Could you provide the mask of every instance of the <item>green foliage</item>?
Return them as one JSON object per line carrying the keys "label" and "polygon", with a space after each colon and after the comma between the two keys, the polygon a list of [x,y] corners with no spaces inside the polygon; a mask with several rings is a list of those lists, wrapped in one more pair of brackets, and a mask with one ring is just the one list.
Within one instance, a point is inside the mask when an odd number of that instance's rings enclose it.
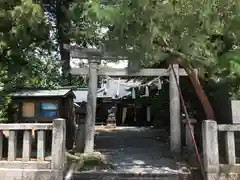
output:
{"label": "green foliage", "polygon": [[[210,63],[216,62],[216,58],[218,54],[224,47],[224,41],[217,39],[213,40],[213,36],[228,36],[235,37],[236,40],[239,39],[239,32],[237,27],[239,27],[239,1],[235,0],[228,2],[222,0],[218,1],[212,0],[208,1],[198,0],[191,0],[177,1],[173,0],[157,1],[152,0],[132,1],[125,0],[119,2],[118,6],[106,6],[100,14],[98,10],[96,13],[111,25],[111,27],[107,34],[108,42],[112,45],[108,46],[117,49],[123,49],[138,54],[142,61],[146,61],[148,65],[152,61],[158,61],[166,58],[169,54],[183,57],[185,59],[197,64],[210,65]],[[110,7],[115,9],[110,11]],[[109,12],[112,14],[109,16]]]}
{"label": "green foliage", "polygon": [[[208,76],[207,80],[212,81],[230,84],[232,97],[239,97],[240,81],[240,53],[239,48],[240,33],[239,29],[240,25],[240,1],[234,0],[225,1],[223,0],[210,0],[206,1],[202,0],[163,0],[159,1],[155,0],[141,0],[137,1],[125,0],[120,0],[116,1],[110,0],[78,0],[65,2],[61,1],[41,1],[41,5],[38,1],[24,0],[4,0],[0,2],[0,83],[4,86],[3,98],[6,94],[5,104],[1,107],[6,107],[8,100],[7,95],[9,91],[16,88],[31,87],[36,87],[55,88],[62,84],[61,73],[59,70],[63,65],[60,60],[58,47],[64,42],[70,40],[83,47],[94,46],[100,47],[104,46],[107,51],[113,51],[122,55],[126,55],[132,60],[141,60],[142,66],[149,67],[164,60],[168,57],[174,55],[179,56],[193,65],[204,69]],[[86,87],[86,81],[81,77],[73,77],[71,83],[80,87]],[[66,52],[62,53],[65,57],[69,57]]]}
{"label": "green foliage", "polygon": [[[33,81],[28,79],[30,77],[34,78],[34,73],[38,72],[39,73],[46,72],[47,69],[43,66],[42,58],[46,57],[46,53],[48,56],[49,49],[51,42],[48,41],[49,35],[49,30],[50,26],[45,23],[43,11],[40,5],[27,0],[18,1],[14,0],[12,1],[2,1],[0,7],[1,7],[0,12],[1,20],[3,20],[0,27],[0,53],[1,57],[0,61],[1,73],[0,82],[4,82],[4,87],[9,86],[13,87],[19,84],[23,86],[25,85],[26,81]],[[36,70],[36,65],[38,67]]]}
{"label": "green foliage", "polygon": [[[214,0],[205,1],[201,0],[185,0],[181,1],[171,0],[165,0],[161,1],[151,0],[132,1],[128,0],[113,1],[109,0],[104,1],[96,0],[91,1],[75,1],[71,12],[74,20],[74,38],[79,45],[82,42],[92,42],[88,44],[104,44],[107,51],[113,51],[127,56],[132,60],[140,60],[143,66],[150,67],[172,55],[179,56],[188,61],[195,67],[199,67],[205,71],[210,79],[221,79],[228,78],[236,80],[240,71],[238,58],[238,54],[240,33],[239,29],[240,23],[240,2],[236,0],[227,1],[221,0],[218,1]],[[107,33],[101,34],[100,29],[107,29]]]}
{"label": "green foliage", "polygon": [[[44,87],[53,88],[58,86],[59,70],[58,60],[57,56],[52,53],[53,45],[50,36],[51,25],[45,21],[44,13],[41,5],[28,0],[11,0],[9,1],[1,1],[0,4],[0,77],[0,84],[3,84],[3,90],[1,91],[2,97],[0,100],[2,102],[0,107],[3,113],[6,112],[7,106],[10,101],[8,94],[12,89],[27,87]],[[0,115],[4,117],[4,113]]]}
{"label": "green foliage", "polygon": [[115,1],[114,5],[111,0],[105,1],[104,5],[96,0],[88,11],[95,15],[95,19],[103,27],[109,28],[102,40],[105,45],[107,50],[116,52],[126,55],[132,60],[140,60],[143,66],[151,66],[172,56],[177,56],[189,62],[192,66],[201,68],[210,77],[206,80],[214,80],[216,83],[222,81],[231,84],[232,95],[240,94],[239,80],[240,68],[239,54],[240,22],[240,1],[234,0],[227,1],[221,0],[210,0],[206,1],[200,0],[184,0],[180,1],[174,0],[165,0],[161,1],[151,0],[147,0],[135,1],[127,0]]}
{"label": "green foliage", "polygon": [[83,47],[99,45],[99,44],[101,40],[101,25],[99,19],[95,14],[93,10],[97,9],[96,8],[96,5],[99,5],[94,1],[81,0],[77,0],[70,6],[69,16],[72,22],[72,30],[71,28],[72,41]]}

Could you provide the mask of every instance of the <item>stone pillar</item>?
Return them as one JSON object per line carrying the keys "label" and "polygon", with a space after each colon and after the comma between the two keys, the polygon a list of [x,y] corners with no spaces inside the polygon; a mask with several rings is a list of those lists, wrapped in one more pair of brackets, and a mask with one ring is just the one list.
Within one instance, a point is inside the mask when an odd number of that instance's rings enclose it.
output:
{"label": "stone pillar", "polygon": [[98,77],[97,72],[99,61],[93,60],[89,60],[89,71],[88,75],[89,75],[88,87],[87,106],[87,112],[85,126],[85,136],[84,134],[85,140],[84,139],[85,145],[85,147],[84,152],[88,153],[93,152],[94,148],[94,139],[95,129],[96,111],[97,92]]}
{"label": "stone pillar", "polygon": [[220,168],[219,163],[219,156],[218,137],[218,126],[216,121],[210,120],[205,120],[202,125],[203,145],[203,151],[204,169],[206,173],[207,179],[208,180],[214,180],[219,179],[218,177]]}
{"label": "stone pillar", "polygon": [[64,166],[65,156],[66,147],[65,143],[66,139],[66,123],[64,119],[59,118],[53,120],[52,138],[52,156],[51,167],[52,169],[63,170]]}
{"label": "stone pillar", "polygon": [[[180,98],[177,83],[180,83],[179,82],[179,66],[178,64],[175,64],[171,65],[170,64],[169,80],[169,86],[170,104],[170,142],[171,151],[173,152],[180,153],[181,151],[181,131],[180,112]],[[176,81],[174,73],[174,71],[175,71],[177,78],[177,82]],[[173,70],[171,67],[173,66]]]}
{"label": "stone pillar", "polygon": [[[189,127],[188,123],[186,119],[184,119],[183,122],[185,129],[185,139],[186,145],[188,150],[193,151],[194,149],[194,144],[192,140],[191,133],[190,135]],[[194,124],[198,123],[197,122],[197,120],[195,119],[191,119],[189,120],[190,122],[190,127],[191,131],[193,134],[194,136]]]}

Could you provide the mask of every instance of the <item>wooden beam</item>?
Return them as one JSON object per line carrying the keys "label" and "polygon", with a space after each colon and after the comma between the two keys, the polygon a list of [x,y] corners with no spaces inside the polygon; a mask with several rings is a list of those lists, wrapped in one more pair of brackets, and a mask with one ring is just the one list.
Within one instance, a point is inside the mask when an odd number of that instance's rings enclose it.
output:
{"label": "wooden beam", "polygon": [[74,46],[64,45],[64,48],[70,51],[71,57],[74,58],[85,59],[89,59],[91,57],[98,57],[102,59],[103,60],[115,60],[117,61],[122,60],[126,60],[129,58],[122,56],[120,56],[110,52],[102,52],[101,50],[92,48],[83,48],[76,46]]}
{"label": "wooden beam", "polygon": [[[128,74],[127,69],[123,69],[109,68],[100,68],[98,71],[98,75],[113,76],[169,76],[169,72],[166,72],[166,69],[141,69],[140,72],[135,73],[131,74]],[[72,68],[71,71],[72,74],[75,75],[84,75],[88,74],[88,68]],[[179,75],[182,76],[186,76],[187,74],[184,69],[179,69]]]}

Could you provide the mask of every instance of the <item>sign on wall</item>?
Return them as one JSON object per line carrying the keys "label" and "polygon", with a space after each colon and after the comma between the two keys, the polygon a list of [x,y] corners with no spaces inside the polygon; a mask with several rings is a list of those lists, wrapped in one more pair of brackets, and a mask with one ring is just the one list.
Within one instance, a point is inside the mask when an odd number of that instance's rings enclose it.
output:
{"label": "sign on wall", "polygon": [[25,102],[24,104],[23,102],[22,109],[22,116],[28,118],[34,117],[35,115],[35,107],[34,103],[30,102]]}
{"label": "sign on wall", "polygon": [[56,117],[57,115],[57,104],[55,103],[41,103],[40,106],[40,117],[49,118]]}

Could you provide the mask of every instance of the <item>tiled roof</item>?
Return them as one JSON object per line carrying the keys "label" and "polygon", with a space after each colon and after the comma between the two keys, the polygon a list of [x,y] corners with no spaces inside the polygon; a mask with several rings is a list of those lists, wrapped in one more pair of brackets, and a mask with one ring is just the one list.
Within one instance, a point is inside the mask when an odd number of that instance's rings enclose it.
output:
{"label": "tiled roof", "polygon": [[54,97],[59,96],[65,96],[69,93],[71,93],[73,92],[69,89],[60,89],[56,90],[23,90],[15,92],[10,95],[13,97],[45,97],[56,96]]}

